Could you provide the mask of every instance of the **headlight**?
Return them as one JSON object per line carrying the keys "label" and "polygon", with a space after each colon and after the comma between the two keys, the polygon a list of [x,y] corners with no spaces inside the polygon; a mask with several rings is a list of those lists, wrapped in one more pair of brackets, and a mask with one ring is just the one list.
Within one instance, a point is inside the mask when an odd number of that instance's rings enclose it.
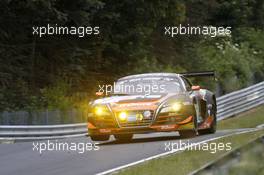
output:
{"label": "headlight", "polygon": [[152,114],[151,111],[144,111],[143,114],[144,118],[150,119]]}
{"label": "headlight", "polygon": [[101,107],[96,107],[95,110],[95,114],[98,115],[102,115],[103,113],[103,108]]}
{"label": "headlight", "polygon": [[118,118],[122,121],[126,121],[127,119],[127,113],[125,112],[121,112],[118,114]]}
{"label": "headlight", "polygon": [[182,104],[178,102],[176,102],[171,104],[165,105],[163,108],[162,107],[160,112],[162,113],[171,112],[177,112],[181,110],[182,108]]}
{"label": "headlight", "polygon": [[176,103],[172,104],[172,107],[173,111],[179,111],[181,109],[182,105],[181,103]]}
{"label": "headlight", "polygon": [[108,106],[97,106],[93,109],[95,110],[93,111],[96,116],[104,116],[111,115],[111,114],[108,108],[106,107]]}

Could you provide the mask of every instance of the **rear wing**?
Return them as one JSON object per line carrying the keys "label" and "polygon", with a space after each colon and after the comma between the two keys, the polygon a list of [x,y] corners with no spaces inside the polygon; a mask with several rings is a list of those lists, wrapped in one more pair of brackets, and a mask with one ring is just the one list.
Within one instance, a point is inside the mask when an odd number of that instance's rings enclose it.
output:
{"label": "rear wing", "polygon": [[206,77],[211,76],[215,78],[215,71],[203,71],[199,72],[193,72],[181,73],[179,74],[185,77],[189,77],[187,78],[192,77]]}

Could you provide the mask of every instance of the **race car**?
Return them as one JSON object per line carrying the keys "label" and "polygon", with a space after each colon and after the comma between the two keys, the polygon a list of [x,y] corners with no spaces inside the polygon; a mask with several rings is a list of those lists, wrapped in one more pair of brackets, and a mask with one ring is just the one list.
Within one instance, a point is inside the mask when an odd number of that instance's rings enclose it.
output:
{"label": "race car", "polygon": [[[217,111],[216,98],[214,93],[208,90],[192,85],[188,78],[199,76],[215,76],[214,70],[205,72],[185,73],[181,74],[171,73],[150,73],[126,76],[117,80],[114,84],[110,95],[100,98],[90,102],[87,122],[88,134],[93,141],[105,141],[109,139],[110,135],[114,135],[115,139],[122,141],[128,141],[132,139],[134,134],[158,132],[167,132],[178,131],[181,137],[186,137],[195,136],[200,134],[215,133],[217,122],[216,115]],[[96,95],[103,95],[102,91]]]}

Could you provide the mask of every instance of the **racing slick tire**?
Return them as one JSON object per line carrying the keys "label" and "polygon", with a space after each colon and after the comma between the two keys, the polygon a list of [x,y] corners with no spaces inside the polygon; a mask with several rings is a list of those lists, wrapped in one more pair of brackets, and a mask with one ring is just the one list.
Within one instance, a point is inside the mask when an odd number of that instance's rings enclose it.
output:
{"label": "racing slick tire", "polygon": [[91,135],[90,137],[92,141],[105,141],[109,140],[110,136],[111,135]]}
{"label": "racing slick tire", "polygon": [[133,138],[133,134],[115,134],[114,136],[117,141],[125,142],[129,141]]}

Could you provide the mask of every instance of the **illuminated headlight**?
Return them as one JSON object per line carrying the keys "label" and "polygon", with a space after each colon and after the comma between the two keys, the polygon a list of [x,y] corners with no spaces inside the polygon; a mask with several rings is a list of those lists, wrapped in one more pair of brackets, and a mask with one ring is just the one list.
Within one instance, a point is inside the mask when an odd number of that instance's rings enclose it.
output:
{"label": "illuminated headlight", "polygon": [[126,121],[127,119],[127,113],[125,112],[121,112],[118,114],[118,118],[122,121]]}
{"label": "illuminated headlight", "polygon": [[145,118],[150,118],[151,116],[151,111],[145,111],[144,110],[143,115]]}
{"label": "illuminated headlight", "polygon": [[107,106],[96,106],[94,109],[94,114],[97,116],[104,116],[111,115],[109,109],[108,110]]}
{"label": "illuminated headlight", "polygon": [[172,104],[172,107],[173,111],[179,111],[180,110],[182,106],[181,103],[176,103]]}
{"label": "illuminated headlight", "polygon": [[177,112],[181,110],[182,108],[182,104],[178,102],[176,102],[171,104],[170,104],[163,107],[161,110],[162,113],[171,112]]}
{"label": "illuminated headlight", "polygon": [[95,110],[95,114],[98,115],[102,115],[103,113],[103,108],[101,107],[96,107]]}

